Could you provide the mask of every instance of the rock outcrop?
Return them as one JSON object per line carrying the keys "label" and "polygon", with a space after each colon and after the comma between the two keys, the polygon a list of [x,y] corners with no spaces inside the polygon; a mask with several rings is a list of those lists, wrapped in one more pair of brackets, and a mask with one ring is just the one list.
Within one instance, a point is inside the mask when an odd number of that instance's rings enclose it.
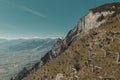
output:
{"label": "rock outcrop", "polygon": [[100,26],[100,25],[105,24],[105,23],[107,19],[106,17],[109,15],[113,15],[116,14],[116,11],[118,15],[119,14],[118,12],[120,9],[120,2],[115,2],[117,3],[112,3],[106,4],[102,6],[96,8],[90,9],[89,13],[78,21],[78,22],[74,28],[68,32],[67,36],[63,39],[58,39],[58,40],[51,50],[41,59],[43,62],[44,63],[46,63],[53,58],[57,57],[57,56],[63,52],[71,43],[72,41],[73,43],[73,40],[77,38],[78,35],[82,35],[81,36],[85,34],[89,33],[89,30]]}

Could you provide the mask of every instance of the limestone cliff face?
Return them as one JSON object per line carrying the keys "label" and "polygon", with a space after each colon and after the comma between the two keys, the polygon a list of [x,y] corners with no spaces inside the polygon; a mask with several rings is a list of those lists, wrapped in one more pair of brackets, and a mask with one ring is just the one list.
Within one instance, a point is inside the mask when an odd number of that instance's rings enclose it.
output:
{"label": "limestone cliff face", "polygon": [[98,12],[94,13],[93,12],[91,9],[88,14],[82,18],[81,19],[71,31],[69,32],[64,40],[65,44],[67,44],[68,45],[73,39],[77,37],[78,34],[81,34],[81,36],[84,34],[89,33],[89,30],[93,28],[98,27],[102,24],[106,22],[106,19],[102,18],[105,17],[108,15],[110,15],[114,13],[114,11],[109,12],[111,11]]}
{"label": "limestone cliff face", "polygon": [[91,9],[90,10],[87,15],[80,19],[73,29],[68,32],[67,36],[63,39],[58,39],[58,40],[51,50],[41,59],[43,63],[46,63],[53,58],[57,57],[57,56],[65,50],[71,43],[75,38],[77,38],[78,35],[81,34],[81,36],[90,32],[88,31],[93,28],[98,27],[106,22],[107,19],[105,18],[109,15],[113,15],[117,13],[118,15],[119,11],[120,3],[118,2],[114,2],[116,3],[111,3],[103,5],[102,6]]}

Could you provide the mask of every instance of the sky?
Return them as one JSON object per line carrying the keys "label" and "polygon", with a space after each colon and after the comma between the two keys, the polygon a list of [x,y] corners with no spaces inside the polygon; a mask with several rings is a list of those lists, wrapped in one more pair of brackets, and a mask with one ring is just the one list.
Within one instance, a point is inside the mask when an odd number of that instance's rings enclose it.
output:
{"label": "sky", "polygon": [[84,16],[88,13],[89,9],[99,6],[106,3],[115,2],[115,1],[120,2],[120,0],[0,0],[0,38],[5,38],[9,39],[18,38],[52,38],[61,37],[65,37],[69,30],[72,29],[82,16]]}

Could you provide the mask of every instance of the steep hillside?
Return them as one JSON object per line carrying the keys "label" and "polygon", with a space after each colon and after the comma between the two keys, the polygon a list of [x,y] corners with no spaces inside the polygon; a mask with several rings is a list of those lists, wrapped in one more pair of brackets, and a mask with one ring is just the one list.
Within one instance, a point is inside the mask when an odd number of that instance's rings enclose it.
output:
{"label": "steep hillside", "polygon": [[[33,72],[32,72],[28,75],[22,80],[100,80],[98,79],[105,80],[119,80],[120,78],[120,67],[119,60],[120,62],[120,57],[118,56],[120,51],[120,11],[120,3],[118,2],[114,3],[110,3],[90,10],[88,14],[80,20],[74,28],[69,32],[65,38],[66,39],[59,39],[55,45],[53,47],[41,60],[42,64],[45,64]],[[114,7],[116,9],[111,9]],[[14,79],[17,80],[19,79]]]}

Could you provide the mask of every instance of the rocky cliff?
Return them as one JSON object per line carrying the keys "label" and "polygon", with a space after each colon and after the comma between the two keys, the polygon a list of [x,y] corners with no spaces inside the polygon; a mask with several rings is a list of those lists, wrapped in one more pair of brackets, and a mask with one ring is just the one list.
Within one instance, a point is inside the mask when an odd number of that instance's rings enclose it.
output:
{"label": "rocky cliff", "polygon": [[[108,21],[112,17],[117,15],[120,14],[120,2],[117,2],[113,3],[109,3],[92,9],[91,8],[87,15],[80,19],[73,29],[68,32],[67,36],[63,39],[58,39],[58,41],[54,45],[51,50],[47,53],[46,54],[44,57],[42,57],[40,61],[42,62],[40,64],[44,66],[45,65],[52,60],[60,55],[62,54],[60,53],[62,53],[69,48],[69,45],[70,47],[72,43],[79,38],[83,38],[81,37],[87,34],[89,34],[89,33],[91,29],[99,27],[99,26],[109,24]],[[16,80],[20,80],[24,77],[26,76],[22,76],[22,78],[18,78],[20,77],[13,79]],[[58,63],[61,64],[61,63],[62,62]],[[34,80],[33,78],[32,80]]]}
{"label": "rocky cliff", "polygon": [[41,59],[43,62],[44,63],[46,63],[53,58],[57,57],[60,53],[61,53],[70,45],[73,40],[77,38],[78,35],[82,35],[81,36],[86,34],[89,33],[89,30],[94,28],[98,27],[103,24],[107,21],[107,16],[110,15],[114,15],[115,13],[119,14],[118,12],[120,9],[120,3],[118,2],[119,3],[115,2],[117,3],[112,3],[106,4],[102,6],[96,8],[90,9],[89,13],[87,15],[80,19],[74,28],[68,32],[67,36],[63,39],[58,39],[57,43],[56,43],[50,51]]}

